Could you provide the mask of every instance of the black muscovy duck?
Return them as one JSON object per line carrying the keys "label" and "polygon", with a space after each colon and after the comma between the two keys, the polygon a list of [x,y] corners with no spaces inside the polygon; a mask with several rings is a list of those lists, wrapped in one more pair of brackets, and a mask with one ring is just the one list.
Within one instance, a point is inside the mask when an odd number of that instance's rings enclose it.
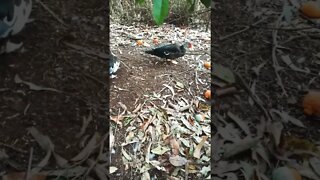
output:
{"label": "black muscovy duck", "polygon": [[116,76],[115,74],[118,70],[120,66],[120,62],[119,62],[117,57],[113,54],[111,53],[109,57],[110,57],[109,60],[109,72],[110,78],[115,78]]}
{"label": "black muscovy duck", "polygon": [[22,43],[17,44],[10,42],[10,36],[12,36],[20,32],[28,21],[31,12],[32,6],[32,1],[30,0],[0,0],[0,54],[4,53],[8,53],[16,50],[22,46]]}
{"label": "black muscovy duck", "polygon": [[190,48],[191,47],[191,43],[187,42],[181,45],[175,44],[167,44],[158,46],[150,50],[145,51],[145,53],[157,56],[158,57],[163,58],[167,60],[168,59],[175,59],[184,56],[186,52],[186,48]]}

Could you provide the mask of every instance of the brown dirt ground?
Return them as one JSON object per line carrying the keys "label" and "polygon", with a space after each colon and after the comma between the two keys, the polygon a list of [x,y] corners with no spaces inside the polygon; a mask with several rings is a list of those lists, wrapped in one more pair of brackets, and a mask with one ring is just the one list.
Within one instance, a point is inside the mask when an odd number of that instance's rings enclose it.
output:
{"label": "brown dirt ground", "polygon": [[[284,85],[289,97],[284,96],[280,87],[276,82],[276,78],[272,64],[272,58],[271,54],[272,44],[272,29],[265,29],[262,27],[267,27],[269,22],[274,22],[275,18],[270,17],[263,23],[256,28],[252,28],[236,36],[230,37],[223,41],[216,40],[214,44],[218,45],[213,50],[214,61],[229,67],[238,72],[244,77],[247,83],[256,78],[250,68],[256,67],[266,61],[265,68],[262,68],[257,82],[258,83],[257,92],[259,96],[265,104],[267,109],[273,108],[277,109],[281,109],[289,113],[293,116],[301,120],[310,128],[299,131],[304,135],[310,135],[310,131],[314,133],[311,139],[318,140],[317,132],[320,124],[315,121],[309,121],[310,119],[304,117],[302,109],[302,98],[306,90],[313,89],[320,89],[320,83],[319,78],[315,78],[313,82],[308,86],[308,82],[319,72],[320,65],[315,65],[312,55],[319,51],[320,47],[318,42],[307,38],[299,38],[286,42],[291,37],[299,36],[300,31],[291,31],[279,30],[279,44],[285,46],[284,53],[287,53],[294,62],[301,57],[305,57],[307,60],[303,62],[303,66],[311,69],[311,74],[308,75],[291,70],[282,62],[281,57],[278,57],[278,61],[285,70],[280,73]],[[238,6],[228,6],[228,4],[217,4],[218,9],[215,12],[213,22],[215,28],[214,31],[215,37],[219,37],[227,35],[243,28],[243,26],[252,24],[258,20],[253,18],[251,13],[246,11],[245,5],[238,2]],[[255,107],[247,108],[249,105],[247,100],[248,96],[239,94],[239,96],[227,96],[220,100],[221,104],[227,104],[225,110],[231,110],[229,108],[240,113],[245,117],[252,117],[253,113],[262,113]],[[263,6],[272,10],[281,12],[281,4],[274,3],[272,7]],[[230,103],[236,98],[243,104],[234,103]],[[295,131],[295,128],[287,130]],[[234,104],[233,107],[228,105]]]}
{"label": "brown dirt ground", "polygon": [[[300,128],[286,123],[283,133],[287,135],[297,136],[315,143],[320,141],[319,133],[320,121],[309,118],[303,115],[302,100],[305,90],[312,89],[320,89],[320,81],[315,74],[319,73],[320,66],[313,63],[316,59],[313,55],[320,51],[319,41],[305,36],[301,36],[302,30],[294,30],[288,31],[284,30],[280,30],[278,35],[280,45],[286,47],[282,50],[285,54],[289,54],[292,61],[300,67],[308,67],[313,74],[306,74],[293,71],[278,57],[279,64],[286,69],[279,72],[289,97],[282,96],[282,91],[276,80],[275,70],[272,65],[272,29],[265,28],[272,25],[271,22],[275,22],[277,16],[267,17],[269,15],[263,15],[268,18],[256,27],[221,41],[220,42],[219,37],[225,36],[240,30],[244,27],[258,21],[261,17],[255,19],[245,6],[245,1],[241,2],[228,1],[221,3],[216,3],[216,8],[213,13],[212,19],[213,25],[213,41],[215,45],[212,53],[213,61],[224,65],[241,74],[246,83],[250,84],[255,79],[257,79],[257,85],[256,93],[261,99],[267,111],[272,108],[287,112],[294,117],[300,120],[308,128]],[[240,91],[235,94],[222,97],[218,99],[218,108],[215,110],[221,115],[225,115],[228,110],[236,114],[253,125],[259,120],[263,113],[256,105],[251,106],[248,101],[248,94],[238,80],[236,86]],[[280,2],[276,2],[263,4],[261,6],[272,11],[281,12],[282,6]],[[250,69],[263,63],[267,63],[261,70],[260,74],[257,78]],[[304,56],[306,59],[302,64],[298,64],[296,60]],[[298,38],[287,41],[291,37],[300,37]],[[297,19],[302,17],[293,17]],[[307,24],[309,22],[303,21]]]}
{"label": "brown dirt ground", "polygon": [[[163,84],[167,84],[170,82],[174,82],[178,81],[185,84],[186,88],[190,88],[191,92],[201,96],[201,93],[209,87],[206,87],[199,85],[199,90],[193,87],[196,86],[187,84],[193,82],[195,77],[194,69],[189,67],[186,62],[188,60],[181,58],[176,60],[179,64],[173,64],[169,62],[165,62],[157,57],[145,54],[139,48],[133,47],[120,47],[122,54],[115,53],[121,62],[121,68],[118,72],[116,78],[111,80],[110,95],[110,107],[111,115],[116,115],[124,110],[119,106],[119,102],[125,104],[129,111],[133,111],[138,104],[144,102],[147,98],[142,95],[151,95],[154,92],[158,93],[160,91],[164,88]],[[114,173],[111,177],[116,179],[122,177],[133,179],[139,179],[133,168],[128,171],[126,171],[122,162],[121,147],[121,143],[124,142],[126,130],[125,127],[121,129],[117,129],[117,132],[115,136],[115,149],[116,153],[111,158],[112,165],[121,168],[120,173]],[[151,176],[156,176],[160,179],[166,178],[164,174],[156,170],[151,170]],[[192,98],[186,90],[176,94],[178,95],[188,99]],[[165,94],[171,94],[170,90],[166,89],[162,92]],[[208,78],[203,74],[199,74],[199,78]],[[162,102],[152,102],[158,105],[162,105]]]}
{"label": "brown dirt ground", "polygon": [[[37,2],[33,2],[33,10],[31,16],[34,21],[28,24],[17,38],[23,40],[25,52],[19,52],[5,55],[1,55],[0,76],[0,149],[5,149],[11,160],[17,163],[17,168],[26,169],[30,147],[35,147],[33,155],[33,163],[37,163],[44,157],[44,153],[28,133],[26,128],[33,126],[50,138],[55,145],[56,152],[66,159],[70,159],[79,153],[81,149],[79,143],[81,139],[74,137],[80,130],[82,125],[83,117],[88,117],[90,110],[94,119],[87,128],[85,135],[92,135],[96,130],[101,134],[106,131],[107,102],[106,91],[107,85],[100,82],[105,82],[107,71],[107,65],[105,60],[83,54],[65,46],[62,42],[68,42],[104,52],[107,50],[108,36],[106,29],[104,18],[105,11],[101,7],[101,1],[80,2],[73,0],[69,1],[46,1],[45,4],[69,25],[67,29],[52,16]],[[30,90],[25,84],[16,84],[13,79],[18,73],[22,80],[46,87],[55,88],[65,93],[59,93],[48,91],[38,91]],[[1,162],[2,167],[8,165]]]}
{"label": "brown dirt ground", "polygon": [[127,53],[137,51],[137,50],[133,48],[122,49],[123,54],[117,56],[122,61],[121,68],[117,74],[118,74],[117,78],[113,79],[111,84],[111,88],[110,105],[112,110],[117,107],[121,107],[116,103],[120,102],[124,103],[128,108],[129,112],[135,109],[135,105],[138,105],[139,99],[143,99],[142,95],[150,95],[154,92],[158,92],[164,88],[163,84],[167,84],[171,80],[173,79],[177,81],[187,82],[187,79],[193,76],[192,69],[186,65],[183,61],[176,60],[179,62],[176,65],[169,62],[163,62],[161,59],[154,56],[140,54],[140,52],[136,52],[137,55],[129,54]]}

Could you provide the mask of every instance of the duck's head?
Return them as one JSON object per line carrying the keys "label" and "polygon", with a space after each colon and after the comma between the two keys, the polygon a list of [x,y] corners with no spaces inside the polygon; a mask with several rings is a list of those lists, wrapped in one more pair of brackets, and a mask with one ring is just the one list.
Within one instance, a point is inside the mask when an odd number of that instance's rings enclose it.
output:
{"label": "duck's head", "polygon": [[185,42],[182,46],[185,48],[192,48],[192,44],[191,43],[187,41],[188,42]]}

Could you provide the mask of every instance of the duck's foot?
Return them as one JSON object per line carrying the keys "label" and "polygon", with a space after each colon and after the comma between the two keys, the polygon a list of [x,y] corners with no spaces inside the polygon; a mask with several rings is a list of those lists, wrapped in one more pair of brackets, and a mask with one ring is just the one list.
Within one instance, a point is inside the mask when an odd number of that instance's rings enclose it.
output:
{"label": "duck's foot", "polygon": [[113,79],[117,77],[117,75],[112,75],[111,74],[110,79]]}
{"label": "duck's foot", "polygon": [[171,63],[176,65],[177,63],[178,65],[178,62],[174,60],[172,60]]}

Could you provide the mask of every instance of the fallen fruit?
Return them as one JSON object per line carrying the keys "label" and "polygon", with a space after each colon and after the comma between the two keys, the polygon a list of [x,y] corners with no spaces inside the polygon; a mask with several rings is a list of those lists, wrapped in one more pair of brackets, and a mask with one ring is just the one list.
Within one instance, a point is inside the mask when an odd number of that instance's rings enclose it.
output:
{"label": "fallen fruit", "polygon": [[204,94],[204,97],[207,99],[211,99],[211,90],[206,90]]}
{"label": "fallen fruit", "polygon": [[287,167],[280,167],[274,170],[273,171],[272,176],[272,180],[302,180],[302,178],[298,171],[295,169]]}
{"label": "fallen fruit", "polygon": [[154,38],[153,41],[154,44],[158,44],[159,42],[158,38]]}
{"label": "fallen fruit", "polygon": [[311,91],[304,97],[303,102],[303,110],[305,114],[310,116],[312,115],[316,116],[320,116],[320,92],[316,91]]}
{"label": "fallen fruit", "polygon": [[210,69],[211,67],[211,62],[204,62],[204,66],[206,69]]}
{"label": "fallen fruit", "polygon": [[301,5],[300,10],[304,15],[310,18],[320,18],[320,4],[318,2],[314,1],[309,1]]}
{"label": "fallen fruit", "polygon": [[205,119],[203,115],[199,114],[198,113],[195,117],[196,121],[199,122],[203,121]]}
{"label": "fallen fruit", "polygon": [[141,46],[142,44],[143,46],[143,41],[141,40],[137,40],[137,45]]}

